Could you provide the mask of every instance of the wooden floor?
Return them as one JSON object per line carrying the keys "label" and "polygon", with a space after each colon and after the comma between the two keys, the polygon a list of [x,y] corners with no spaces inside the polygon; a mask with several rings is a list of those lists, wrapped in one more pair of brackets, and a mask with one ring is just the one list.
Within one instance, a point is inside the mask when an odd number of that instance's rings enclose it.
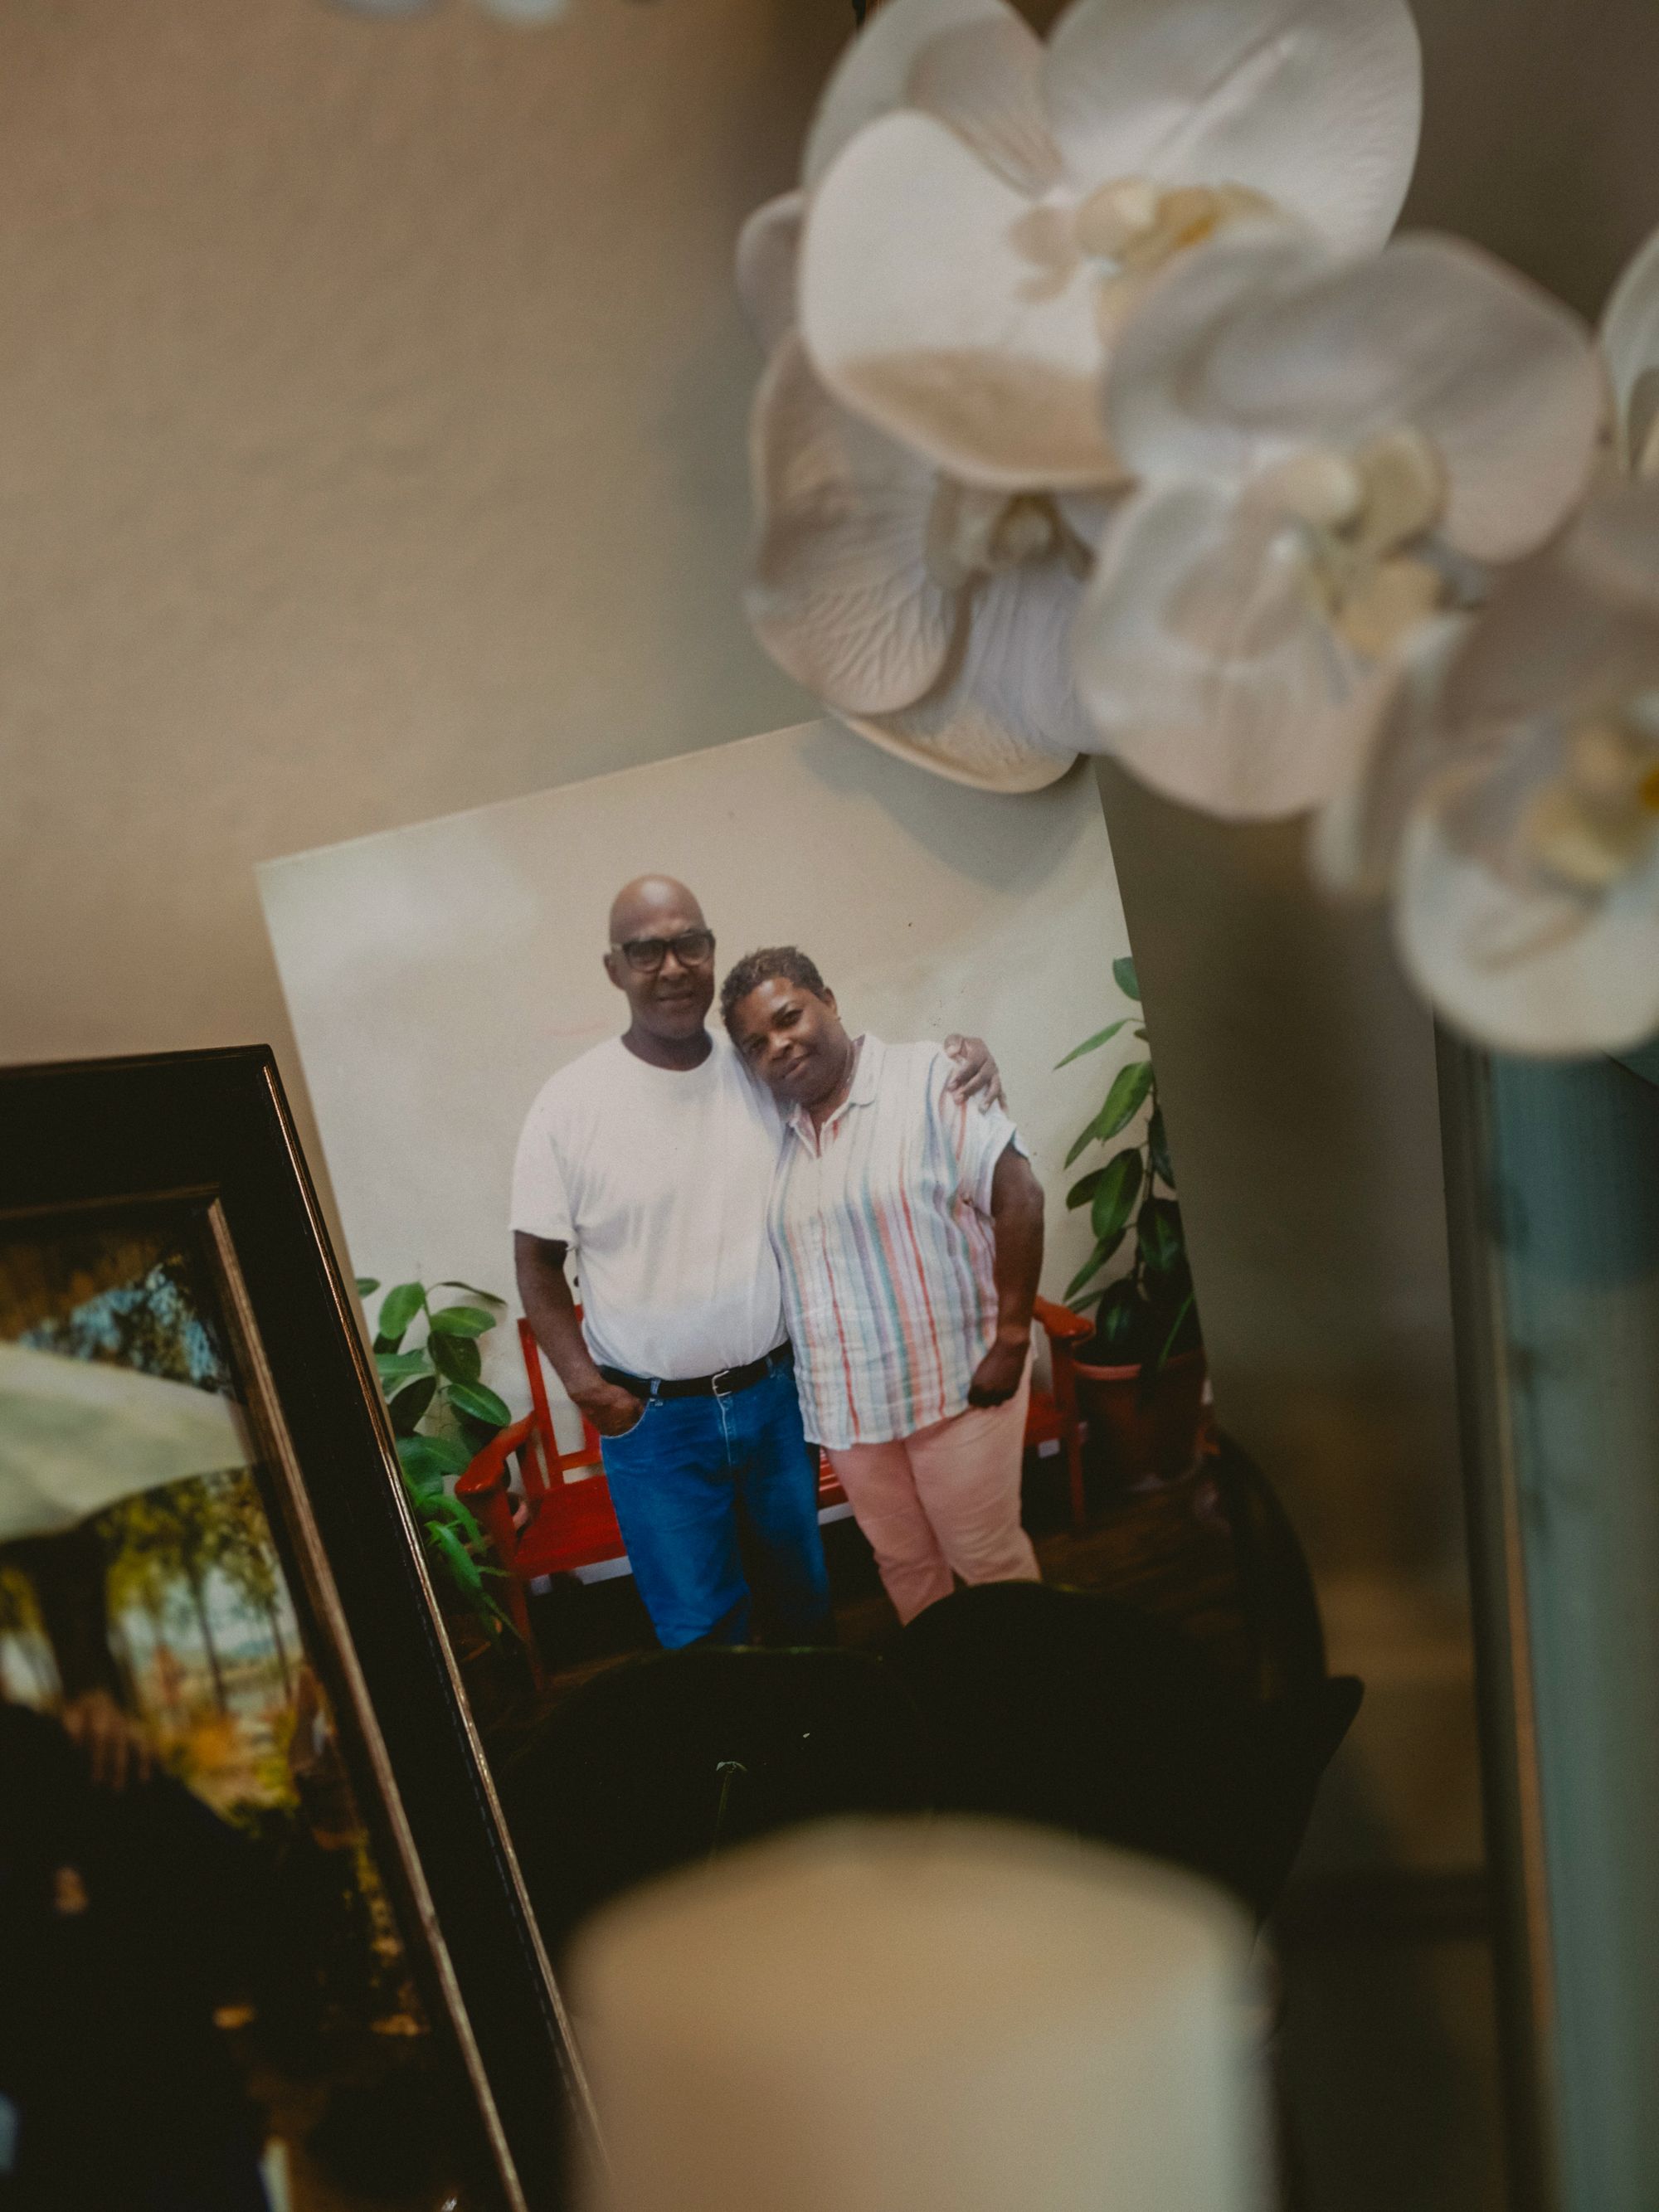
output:
{"label": "wooden floor", "polygon": [[[1244,1621],[1240,1607],[1231,1534],[1213,1481],[1203,1463],[1185,1478],[1147,1484],[1132,1493],[1102,1482],[1091,1485],[1088,1521],[1082,1532],[1073,1532],[1058,1496],[1052,1463],[1038,1463],[1028,1476],[1024,1517],[1046,1583],[1103,1592],[1172,1620],[1212,1648],[1224,1666],[1246,1663]],[[872,1594],[837,1602],[836,1619],[843,1644],[854,1648],[878,1649],[896,1623],[872,1573]]]}
{"label": "wooden floor", "polygon": [[[1095,1471],[1089,1478],[1087,1524],[1079,1533],[1071,1528],[1060,1461],[1028,1461],[1023,1512],[1046,1582],[1108,1593],[1171,1620],[1206,1644],[1228,1672],[1247,1669],[1252,1658],[1235,1568],[1232,1538],[1207,1460],[1182,1478],[1147,1483],[1131,1492]],[[546,1675],[539,1692],[530,1686],[527,1669],[507,1656],[493,1669],[468,1668],[469,1686],[482,1729],[493,1750],[507,1750],[534,1722],[586,1680],[629,1656],[656,1648],[649,1623],[630,1577],[586,1585],[560,1577],[547,1595],[532,1600],[532,1622]],[[844,1648],[879,1653],[897,1630],[896,1619],[884,1592],[866,1540],[850,1518],[823,1529],[838,1640]]]}

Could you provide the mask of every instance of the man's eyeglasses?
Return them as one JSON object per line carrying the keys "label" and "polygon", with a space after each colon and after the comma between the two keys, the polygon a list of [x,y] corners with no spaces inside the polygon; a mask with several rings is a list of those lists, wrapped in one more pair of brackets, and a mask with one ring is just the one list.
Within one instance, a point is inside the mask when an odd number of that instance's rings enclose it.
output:
{"label": "man's eyeglasses", "polygon": [[671,949],[682,967],[702,966],[712,958],[715,941],[713,933],[706,929],[692,929],[669,939],[649,937],[628,939],[614,946],[635,972],[649,975],[659,969]]}

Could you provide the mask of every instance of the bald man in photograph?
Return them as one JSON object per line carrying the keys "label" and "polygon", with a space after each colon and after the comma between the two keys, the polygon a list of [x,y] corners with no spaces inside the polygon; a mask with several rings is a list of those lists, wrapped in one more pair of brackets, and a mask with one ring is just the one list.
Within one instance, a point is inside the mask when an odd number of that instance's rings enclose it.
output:
{"label": "bald man in photograph", "polygon": [[[636,1584],[662,1646],[749,1641],[752,1607],[739,1530],[774,1632],[790,1643],[821,1643],[830,1637],[830,1594],[818,1525],[817,1469],[805,1437],[766,1209],[783,1133],[777,1104],[706,1021],[715,994],[714,938],[691,890],[667,877],[643,876],[625,886],[611,906],[605,969],[629,1007],[627,1030],[562,1067],[540,1091],[524,1124],[514,1170],[512,1216],[520,1297],[535,1334],[568,1395],[600,1433],[605,1473]],[[952,1039],[958,1089],[970,1095],[995,1093],[998,1072],[981,1041]],[[580,1269],[581,1319],[566,1263]]]}

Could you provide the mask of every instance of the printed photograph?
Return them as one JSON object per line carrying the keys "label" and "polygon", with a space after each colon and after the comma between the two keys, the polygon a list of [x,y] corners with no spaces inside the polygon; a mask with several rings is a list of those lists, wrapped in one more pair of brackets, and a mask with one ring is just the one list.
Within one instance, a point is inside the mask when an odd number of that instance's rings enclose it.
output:
{"label": "printed photograph", "polygon": [[457,2191],[464,2167],[449,2047],[434,2031],[403,1926],[348,1767],[313,1615],[283,1564],[198,1210],[0,1231],[0,2203],[64,2211],[143,2206],[178,2212],[424,2212],[489,2201]]}
{"label": "printed photograph", "polygon": [[957,1588],[1019,1580],[1155,1589],[1170,1552],[1190,1609],[1208,1435],[1202,1343],[1171,1160],[1098,795],[1082,767],[1019,805],[932,778],[815,723],[273,863],[260,870],[262,897],[403,1462],[487,1740],[630,1653],[756,1644],[872,1650]]}

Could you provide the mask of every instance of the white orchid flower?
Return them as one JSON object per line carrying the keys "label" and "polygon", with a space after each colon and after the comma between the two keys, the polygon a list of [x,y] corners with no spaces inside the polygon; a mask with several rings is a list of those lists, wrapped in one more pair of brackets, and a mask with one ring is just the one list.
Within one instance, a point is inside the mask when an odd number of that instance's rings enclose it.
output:
{"label": "white orchid flower", "polygon": [[1060,777],[1090,736],[1070,675],[1069,635],[1103,513],[1103,501],[988,492],[966,487],[838,405],[815,375],[794,327],[795,252],[805,196],[795,192],[769,204],[750,218],[738,242],[738,281],[751,322],[770,356],[751,415],[751,477],[758,530],[746,608],[757,636],[775,660],[854,729],[884,748],[958,782],[1008,793],[1036,790]]}
{"label": "white orchid flower", "polygon": [[1600,334],[1615,400],[1615,447],[1620,464],[1627,473],[1644,477],[1659,475],[1659,231],[1655,231],[1632,258],[1615,284],[1603,314]]}
{"label": "white orchid flower", "polygon": [[841,402],[965,483],[1013,492],[1113,484],[1124,472],[1104,434],[1097,401],[1100,375],[1117,335],[1166,264],[1241,218],[1291,217],[1344,254],[1374,251],[1393,228],[1414,163],[1421,100],[1417,35],[1402,0],[1075,0],[1044,46],[1002,0],[889,0],[850,48],[828,88],[808,151],[800,325],[814,368]]}
{"label": "white orchid flower", "polygon": [[1343,779],[1379,675],[1415,626],[1464,596],[1485,566],[1524,556],[1561,524],[1583,492],[1605,402],[1601,370],[1587,331],[1567,309],[1473,246],[1431,236],[1401,237],[1367,263],[1338,262],[1314,241],[1279,225],[1239,232],[1169,272],[1122,337],[1105,390],[1109,433],[1140,486],[1109,528],[1075,634],[1078,685],[1105,749],[1168,796],[1232,819],[1291,815],[1327,799]]}
{"label": "white orchid flower", "polygon": [[1339,889],[1394,888],[1395,932],[1404,963],[1420,990],[1449,1022],[1489,1048],[1547,1056],[1626,1048],[1659,1030],[1659,483],[1644,483],[1601,491],[1558,542],[1502,577],[1482,615],[1425,631],[1403,664],[1361,773],[1320,822],[1315,851],[1321,874]]}

